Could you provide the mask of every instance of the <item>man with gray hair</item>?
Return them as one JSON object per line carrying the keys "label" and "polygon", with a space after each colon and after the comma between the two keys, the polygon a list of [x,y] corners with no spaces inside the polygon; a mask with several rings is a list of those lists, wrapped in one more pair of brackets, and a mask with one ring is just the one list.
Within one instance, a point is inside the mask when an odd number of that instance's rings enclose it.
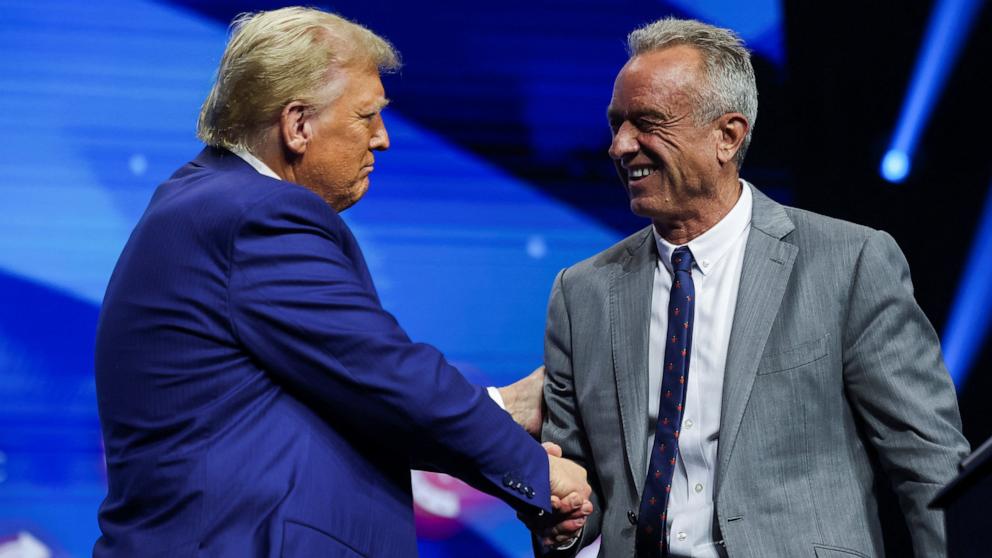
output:
{"label": "man with gray hair", "polygon": [[584,469],[547,452],[480,388],[472,385],[432,347],[412,342],[380,304],[360,248],[339,213],[358,201],[368,188],[375,153],[390,146],[380,111],[387,105],[379,73],[399,67],[398,55],[386,41],[359,25],[315,9],[287,8],[239,17],[199,121],[199,135],[209,146],[158,188],[119,259],[103,302],[96,342],[96,384],[110,486],[98,516],[102,534],[94,549],[94,556],[329,557],[415,557],[410,464],[427,463],[507,502],[526,520],[548,519],[553,511],[589,513]]}
{"label": "man with gray hair", "polygon": [[690,20],[662,19],[635,31],[628,37],[630,58],[617,75],[608,114],[613,136],[610,152],[635,214],[651,219],[651,225],[607,250],[562,271],[555,280],[549,305],[545,350],[547,411],[542,435],[590,471],[595,511],[586,521],[572,518],[538,534],[565,556],[601,537],[601,557],[877,557],[886,553],[877,496],[881,482],[894,488],[916,557],[945,555],[943,517],[927,505],[940,486],[952,477],[969,446],[961,434],[955,392],[942,360],[936,334],[914,299],[907,264],[895,241],[886,233],[777,204],[738,176],[756,118],[757,94],[750,56],[734,32]]}

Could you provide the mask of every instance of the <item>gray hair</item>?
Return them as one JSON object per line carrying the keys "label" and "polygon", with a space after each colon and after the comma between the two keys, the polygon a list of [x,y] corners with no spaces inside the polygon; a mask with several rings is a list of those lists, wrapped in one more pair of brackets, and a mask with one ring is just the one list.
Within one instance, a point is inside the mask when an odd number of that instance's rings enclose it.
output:
{"label": "gray hair", "polygon": [[400,65],[399,55],[387,41],[366,28],[336,15],[312,8],[290,7],[264,12],[242,14],[232,22],[232,33],[222,58],[215,82],[201,109],[196,134],[206,144],[217,147],[251,149],[261,142],[267,129],[278,121],[284,107],[294,101],[302,102],[311,113],[333,100],[340,91],[325,87],[335,79],[336,70],[353,66],[365,67],[382,72],[396,70]]}
{"label": "gray hair", "polygon": [[744,115],[749,124],[748,132],[735,157],[736,165],[740,167],[751,140],[752,131],[757,117],[757,87],[749,52],[738,35],[731,30],[708,25],[698,21],[669,18],[661,19],[634,30],[627,36],[628,54],[632,58],[643,53],[680,45],[690,46],[698,50],[705,59],[707,83],[698,94],[699,104],[694,116],[698,124],[711,121],[728,112],[738,112]]}

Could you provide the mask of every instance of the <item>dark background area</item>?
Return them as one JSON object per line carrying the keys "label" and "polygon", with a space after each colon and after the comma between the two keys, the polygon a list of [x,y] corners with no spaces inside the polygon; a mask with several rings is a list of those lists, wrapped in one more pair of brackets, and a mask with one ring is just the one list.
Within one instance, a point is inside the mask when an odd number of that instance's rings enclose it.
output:
{"label": "dark background area", "polygon": [[[848,2],[815,3],[793,2],[785,4],[789,60],[785,95],[790,112],[781,163],[793,169],[795,205],[888,231],[896,238],[909,261],[918,300],[939,333],[943,331],[989,189],[992,167],[989,152],[992,142],[980,122],[980,108],[987,105],[992,42],[987,31],[992,25],[992,11],[983,7],[922,136],[912,173],[904,183],[896,186],[882,180],[877,170],[895,125],[932,5],[928,2],[880,3]],[[988,412],[990,355],[985,343],[959,396],[965,433],[975,448],[992,434],[992,413]]]}

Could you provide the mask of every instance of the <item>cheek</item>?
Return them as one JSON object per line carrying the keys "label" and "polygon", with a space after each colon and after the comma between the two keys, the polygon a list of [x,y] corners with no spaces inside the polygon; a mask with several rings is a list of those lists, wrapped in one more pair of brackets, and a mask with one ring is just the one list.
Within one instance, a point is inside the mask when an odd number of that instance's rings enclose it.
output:
{"label": "cheek", "polygon": [[321,159],[319,164],[320,170],[325,176],[332,177],[334,181],[340,184],[354,179],[361,167],[362,153],[357,150],[352,146],[340,146],[336,149],[325,154]]}
{"label": "cheek", "polygon": [[314,171],[319,173],[324,176],[333,179],[340,179],[342,172],[341,159],[332,153],[318,160],[314,166]]}
{"label": "cheek", "polygon": [[679,150],[678,138],[662,132],[653,132],[641,143],[646,146],[655,157],[666,160],[670,160],[673,154]]}
{"label": "cheek", "polygon": [[368,133],[364,131],[360,133],[356,131],[350,141],[347,152],[341,154],[343,160],[346,159],[351,166],[358,170],[367,163],[370,158],[369,151],[370,138]]}

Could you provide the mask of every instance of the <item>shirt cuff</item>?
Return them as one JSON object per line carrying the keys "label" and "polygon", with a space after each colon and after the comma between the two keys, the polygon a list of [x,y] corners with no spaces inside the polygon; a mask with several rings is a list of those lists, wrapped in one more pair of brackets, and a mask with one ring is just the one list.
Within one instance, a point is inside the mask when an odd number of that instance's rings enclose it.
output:
{"label": "shirt cuff", "polygon": [[489,396],[499,407],[505,411],[506,409],[503,399],[498,389],[498,388],[490,386],[486,388]]}
{"label": "shirt cuff", "polygon": [[555,550],[567,550],[573,547],[580,539],[584,528],[579,530],[573,538],[566,542],[555,546],[554,547]]}

